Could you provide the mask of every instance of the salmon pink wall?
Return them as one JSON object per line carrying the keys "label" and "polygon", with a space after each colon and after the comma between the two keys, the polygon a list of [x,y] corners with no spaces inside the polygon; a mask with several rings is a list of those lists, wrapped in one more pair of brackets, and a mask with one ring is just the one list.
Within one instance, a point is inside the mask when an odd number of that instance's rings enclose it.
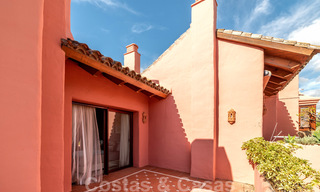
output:
{"label": "salmon pink wall", "polygon": [[61,43],[61,38],[67,38],[66,34],[69,29],[66,23],[66,17],[68,17],[68,11],[66,14],[65,10],[71,8],[67,1],[45,0],[44,5],[44,16],[43,39],[43,45],[42,60],[43,64],[42,71],[42,119],[41,150],[41,187],[42,191],[50,192],[63,191],[65,190],[64,181],[64,95],[65,61],[65,54],[60,45]]}
{"label": "salmon pink wall", "polygon": [[299,112],[299,76],[296,76],[283,90],[279,92],[279,99],[277,105],[277,120],[278,124],[277,129],[277,134],[281,131],[282,131],[280,135],[285,136],[289,134],[294,136],[297,132],[299,128],[298,124],[299,118],[298,116]]}
{"label": "salmon pink wall", "polygon": [[302,146],[302,149],[298,149],[295,153],[295,157],[296,156],[300,158],[308,160],[311,164],[312,168],[317,169],[315,170],[320,171],[320,163],[319,165],[320,154],[317,152],[320,151],[320,146],[318,145],[299,145]]}
{"label": "salmon pink wall", "polygon": [[274,192],[274,191],[270,183],[266,180],[264,176],[262,176],[258,170],[257,171],[256,167],[255,165],[254,172],[254,184],[255,192]]}
{"label": "salmon pink wall", "polygon": [[[244,151],[241,150],[242,143],[255,137],[262,137],[263,89],[264,57],[264,51],[258,48],[230,42],[222,40],[218,40],[219,82],[219,117],[218,140],[218,145],[216,157],[216,174],[217,178],[222,179],[232,180],[240,182],[253,184],[254,177],[252,168],[249,164]],[[228,121],[228,111],[232,109],[236,110],[236,121],[232,126]]]}
{"label": "salmon pink wall", "polygon": [[287,136],[288,134],[292,135],[296,135],[298,128],[298,123],[299,119],[297,115],[299,112],[299,77],[297,76],[283,89],[285,90],[280,91],[277,95],[268,97],[265,95],[264,100],[265,106],[267,110],[266,114],[263,117],[263,135],[266,140],[272,140],[272,135],[275,136],[279,135],[282,136]]}
{"label": "salmon pink wall", "polygon": [[277,109],[278,97],[278,93],[277,95],[271,96],[264,96],[264,103],[266,110],[265,114],[263,116],[263,136],[265,139],[266,140],[272,140],[272,133],[274,137],[279,132],[277,131],[279,128],[277,122]]}
{"label": "salmon pink wall", "polygon": [[172,95],[164,101],[156,102],[153,100],[150,105],[149,150],[149,161],[150,165],[182,171],[186,172],[190,172],[191,149],[190,144],[196,139],[213,139],[213,126],[214,108],[213,104],[214,96],[214,74],[213,70],[214,62],[215,42],[216,0],[204,0],[192,6],[192,21],[190,29],[186,32],[152,65],[142,73],[150,79],[159,80],[161,85],[172,90]]}
{"label": "salmon pink wall", "polygon": [[71,32],[71,22],[70,18],[71,6],[71,0],[64,0],[65,8],[65,16],[66,36],[69,38],[73,39],[73,36]]}
{"label": "salmon pink wall", "polygon": [[150,165],[164,168],[177,170],[186,172],[190,172],[190,143],[186,135],[175,101],[173,96],[169,96],[167,99],[160,101],[153,99],[150,101],[149,108],[149,163]]}
{"label": "salmon pink wall", "polygon": [[191,171],[190,175],[193,177],[197,178],[201,178],[209,180],[213,180],[213,171],[212,173],[213,167],[213,151],[214,153],[213,146],[213,140],[209,139],[197,139],[192,143],[191,150]]}
{"label": "salmon pink wall", "polygon": [[1,118],[0,125],[1,130],[0,139],[0,149],[1,153],[0,166],[0,191],[11,191],[40,192],[40,156],[41,134],[41,90],[42,46],[43,14],[43,10],[44,0],[38,0],[26,1],[24,0],[18,0],[14,1],[0,1],[1,32],[0,41],[1,46],[0,69],[0,77],[1,97],[0,104],[1,108],[0,113]]}
{"label": "salmon pink wall", "polygon": [[[299,145],[302,146],[302,149],[298,149],[295,153],[295,157],[296,156],[300,158],[308,160],[311,165],[312,168],[318,171],[320,171],[320,163],[319,165],[320,154],[317,152],[320,151],[320,146],[318,145]],[[315,192],[320,192],[320,188],[319,188],[315,186],[313,188]]]}
{"label": "salmon pink wall", "polygon": [[64,163],[66,172],[65,175],[66,184],[71,190],[71,162],[72,122],[72,101],[74,101],[119,109],[134,112],[133,119],[133,127],[134,167],[141,167],[149,164],[148,159],[148,119],[146,123],[142,123],[142,113],[145,112],[148,114],[148,106],[149,98],[141,93],[137,93],[125,86],[118,86],[104,77],[99,73],[93,76],[81,68],[74,62],[68,60],[66,61],[65,94],[65,154]]}
{"label": "salmon pink wall", "polygon": [[[8,154],[4,154],[4,163],[0,163],[6,167],[0,169],[5,177],[0,179],[9,186],[2,185],[0,190],[7,191],[52,191],[64,191],[63,185],[64,181],[63,174],[63,157],[64,153],[63,138],[64,86],[64,54],[60,46],[60,39],[66,37],[66,31],[71,37],[70,28],[70,0],[61,1],[45,0],[37,0],[32,2],[22,1],[5,1],[0,4],[2,17],[6,19],[3,24],[6,30],[2,31],[2,38],[1,43],[5,48],[2,52],[6,56],[2,58],[1,63],[6,63],[5,68],[1,69],[1,81],[6,83],[2,87],[7,90],[2,95],[2,101],[6,103],[2,105],[7,117],[0,123],[5,123],[0,127],[7,127],[8,132],[1,135],[6,138],[0,140],[7,144],[1,146],[11,146],[11,150],[6,150]],[[19,184],[9,182],[16,182],[17,173],[19,173]],[[11,16],[7,17],[9,11]]]}

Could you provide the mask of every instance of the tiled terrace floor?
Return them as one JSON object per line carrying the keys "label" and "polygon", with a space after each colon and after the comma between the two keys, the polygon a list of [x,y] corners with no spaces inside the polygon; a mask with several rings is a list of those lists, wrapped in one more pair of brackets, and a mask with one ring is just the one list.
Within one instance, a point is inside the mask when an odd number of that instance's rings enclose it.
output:
{"label": "tiled terrace floor", "polygon": [[123,192],[135,191],[138,192],[176,192],[199,191],[196,189],[205,189],[210,191],[221,192],[227,192],[231,191],[240,192],[253,192],[253,186],[251,185],[228,181],[217,181],[213,182],[195,178],[190,177],[188,173],[184,173],[176,171],[148,166],[143,168],[129,168],[105,175],[102,182],[97,184],[92,184],[88,186],[72,186],[72,192],[116,192],[114,191]]}

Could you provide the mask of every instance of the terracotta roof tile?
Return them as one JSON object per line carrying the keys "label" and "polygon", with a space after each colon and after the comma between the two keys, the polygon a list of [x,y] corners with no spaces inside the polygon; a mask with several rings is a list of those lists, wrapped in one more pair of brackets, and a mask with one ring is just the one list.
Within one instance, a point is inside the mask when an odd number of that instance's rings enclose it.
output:
{"label": "terracotta roof tile", "polygon": [[217,29],[217,32],[223,32],[225,30],[223,29]]}
{"label": "terracotta roof tile", "polygon": [[272,38],[272,42],[276,42],[281,43],[285,40],[284,39],[278,38]]}
{"label": "terracotta roof tile", "polygon": [[158,84],[155,83],[151,80],[149,80],[145,77],[141,76],[141,74],[134,72],[136,71],[131,70],[127,67],[122,66],[121,62],[115,61],[110,57],[106,57],[96,50],[91,50],[87,45],[83,43],[79,43],[78,41],[72,40],[68,38],[69,39],[61,39],[61,45],[70,48],[87,56],[99,62],[104,65],[112,68],[130,77],[147,85],[153,88],[166,94],[170,94],[170,91],[163,87]]}
{"label": "terracotta roof tile", "polygon": [[235,35],[241,35],[243,33],[240,31],[233,31],[232,34]]}
{"label": "terracotta roof tile", "polygon": [[308,48],[309,46],[310,48],[310,43],[298,42],[295,44],[295,46]]}
{"label": "terracotta roof tile", "polygon": [[224,30],[223,33],[232,34],[233,30]]}
{"label": "terracotta roof tile", "polygon": [[309,47],[313,49],[319,49],[320,51],[320,45],[310,45]]}
{"label": "terracotta roof tile", "polygon": [[263,40],[268,41],[272,41],[273,37],[269,36],[264,36],[260,39]]}
{"label": "terracotta roof tile", "polygon": [[240,35],[242,36],[249,37],[251,37],[252,33],[244,32]]}
{"label": "terracotta roof tile", "polygon": [[294,45],[298,42],[296,41],[288,40],[284,40],[283,43],[289,45]]}
{"label": "terracotta roof tile", "polygon": [[272,42],[295,46],[300,47],[311,49],[315,49],[320,50],[320,46],[318,45],[312,45],[308,43],[294,41],[290,40],[286,40],[269,36],[263,36],[260,34],[255,34],[239,31],[229,30],[221,29],[217,29],[217,33],[222,33],[236,35],[240,35],[246,37],[252,38],[254,39],[258,39],[266,41],[272,41]]}
{"label": "terracotta roof tile", "polygon": [[257,39],[261,39],[262,37],[262,35],[260,34],[253,34],[252,33],[251,38]]}

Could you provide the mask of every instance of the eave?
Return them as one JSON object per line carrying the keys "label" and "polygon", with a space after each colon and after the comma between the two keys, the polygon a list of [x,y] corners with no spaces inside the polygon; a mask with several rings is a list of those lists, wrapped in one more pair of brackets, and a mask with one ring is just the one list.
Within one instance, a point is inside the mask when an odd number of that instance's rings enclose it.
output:
{"label": "eave", "polygon": [[66,57],[75,61],[79,63],[82,68],[88,72],[93,75],[98,71],[100,71],[104,77],[108,79],[114,83],[120,86],[124,85],[124,86],[128,87],[138,93],[142,93],[150,97],[156,97],[160,99],[166,98],[170,93],[170,91],[140,75],[131,70],[127,67],[123,67],[121,63],[112,60],[111,58],[103,56],[99,51],[92,50],[86,45],[70,39],[61,39],[61,45],[62,49],[65,53]]}
{"label": "eave", "polygon": [[267,84],[264,89],[264,93],[268,96],[275,95],[280,91],[284,89],[290,82],[305,66],[312,58],[316,54],[320,52],[320,46],[305,43],[266,36],[238,31],[219,29],[217,31],[217,38],[220,39],[239,43],[257,47],[264,49],[264,69],[271,72],[271,76]]}

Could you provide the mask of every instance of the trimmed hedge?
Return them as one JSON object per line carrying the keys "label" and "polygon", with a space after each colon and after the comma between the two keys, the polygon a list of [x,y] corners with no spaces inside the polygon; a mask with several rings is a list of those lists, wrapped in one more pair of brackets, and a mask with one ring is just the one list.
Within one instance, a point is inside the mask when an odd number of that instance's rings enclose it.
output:
{"label": "trimmed hedge", "polygon": [[269,142],[264,140],[263,138],[259,137],[260,138],[255,138],[243,143],[242,148],[244,150],[246,150],[247,157],[252,164],[256,164],[259,171],[270,183],[275,190],[280,191],[312,191],[314,185],[320,187],[320,173],[313,169],[308,162],[308,161],[294,156],[293,152],[302,147],[300,147],[291,143],[285,145],[283,141],[277,142]]}

